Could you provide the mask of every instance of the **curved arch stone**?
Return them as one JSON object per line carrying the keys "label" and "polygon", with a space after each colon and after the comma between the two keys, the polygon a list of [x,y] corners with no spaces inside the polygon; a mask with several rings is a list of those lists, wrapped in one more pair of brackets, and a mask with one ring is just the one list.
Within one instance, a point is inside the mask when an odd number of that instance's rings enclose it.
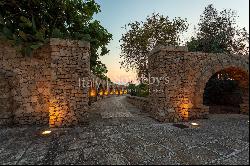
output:
{"label": "curved arch stone", "polygon": [[[249,85],[248,86],[249,79],[248,75],[249,71],[249,62],[248,57],[243,57],[239,55],[219,54],[215,54],[196,52],[189,52],[181,47],[175,47],[170,49],[161,47],[153,52],[149,57],[149,71],[150,75],[155,77],[168,76],[171,81],[167,84],[160,82],[159,86],[151,83],[149,86],[151,92],[149,96],[150,107],[151,112],[155,118],[164,121],[180,121],[203,117],[207,116],[209,107],[203,105],[203,95],[206,84],[211,77],[211,76],[220,71],[228,69],[236,69],[242,72],[246,80],[240,82],[247,82],[244,86],[245,99],[242,105],[242,113],[249,113],[245,110],[249,108],[247,101]],[[153,92],[157,89],[163,89],[163,91]],[[165,65],[158,65],[163,64]]]}

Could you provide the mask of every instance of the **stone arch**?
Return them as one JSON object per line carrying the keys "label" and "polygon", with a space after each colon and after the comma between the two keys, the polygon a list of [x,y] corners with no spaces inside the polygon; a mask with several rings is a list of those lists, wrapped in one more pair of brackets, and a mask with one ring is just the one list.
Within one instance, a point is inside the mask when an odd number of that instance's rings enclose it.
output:
{"label": "stone arch", "polygon": [[149,74],[153,77],[159,77],[161,78],[166,76],[170,79],[167,83],[161,80],[159,84],[150,84],[149,87],[150,91],[149,98],[149,109],[152,114],[152,116],[161,121],[173,122],[182,121],[198,118],[202,118],[209,113],[209,108],[203,104],[203,95],[206,84],[211,77],[216,73],[223,70],[227,70],[229,72],[238,71],[243,78],[236,78],[241,82],[244,89],[245,102],[240,105],[244,113],[248,113],[249,104],[247,99],[249,92],[248,93],[249,85],[248,86],[249,79],[248,73],[249,73],[249,58],[238,55],[222,54],[195,52],[189,52],[186,46],[165,46],[156,48],[148,55],[149,65]]}
{"label": "stone arch", "polygon": [[[203,104],[203,96],[205,89],[207,83],[212,76],[217,73],[221,71],[224,71],[230,74],[231,77],[239,82],[240,88],[242,88],[243,92],[243,103],[240,105],[241,109],[241,113],[244,113],[249,114],[248,110],[249,108],[248,95],[249,97],[249,71],[248,62],[245,58],[241,57],[235,57],[235,55],[224,55],[222,56],[216,60],[212,61],[207,61],[207,65],[205,65],[200,69],[195,78],[194,90],[195,92],[192,97],[193,109],[190,110],[191,119],[192,118],[201,117],[208,114],[209,112],[209,107]],[[193,113],[191,112],[195,110],[199,112]],[[224,59],[229,59],[226,61],[222,59]]]}

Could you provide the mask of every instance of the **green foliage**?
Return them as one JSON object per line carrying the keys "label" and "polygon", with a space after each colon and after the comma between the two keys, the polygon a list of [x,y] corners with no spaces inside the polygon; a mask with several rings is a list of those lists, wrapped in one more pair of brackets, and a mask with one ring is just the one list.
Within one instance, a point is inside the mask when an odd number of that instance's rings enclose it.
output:
{"label": "green foliage", "polygon": [[[238,54],[249,55],[249,35],[245,28],[241,29],[237,26],[237,16],[235,11],[230,10],[224,10],[220,12],[215,9],[212,5],[208,5],[201,16],[200,21],[198,25],[198,29],[197,36],[192,38],[187,44],[189,51],[198,51],[212,53],[221,53]],[[232,93],[236,88],[236,82],[233,80],[228,80],[228,76],[226,73],[222,73],[223,80],[216,78],[218,77],[213,77],[208,83],[205,91],[204,96],[207,102],[219,104],[227,103],[229,101],[224,101],[223,95],[226,93]]]}
{"label": "green foliage", "polygon": [[137,92],[136,94],[136,85],[131,83],[128,85],[128,94],[130,94],[132,96],[136,96]]}
{"label": "green foliage", "polygon": [[[93,0],[0,0],[0,40],[6,40],[16,46],[21,46],[21,52],[25,55],[30,55],[32,51],[40,47],[47,42],[49,38],[54,38],[71,39],[89,41],[91,45],[91,69],[93,70],[97,69],[96,65],[100,65],[100,62],[97,62],[99,57],[108,53],[106,46],[112,38],[112,36],[105,28],[101,26],[99,21],[92,20],[92,16],[96,13],[100,12],[100,6]],[[97,53],[100,48],[101,52]]]}
{"label": "green foliage", "polygon": [[137,84],[136,90],[137,88],[137,96],[140,97],[147,97],[149,94],[149,88],[147,84],[142,84],[142,83],[138,85]]}
{"label": "green foliage", "polygon": [[200,18],[200,21],[198,25],[198,29],[197,36],[190,39],[192,40],[188,42],[187,45],[190,51],[198,51],[212,53],[226,53],[235,54],[235,53],[244,55],[249,53],[249,35],[245,28],[240,29],[237,25],[237,17],[236,12],[230,9],[228,10],[224,10],[220,12],[215,9],[212,5],[208,5],[205,9],[203,13]]}
{"label": "green foliage", "polygon": [[107,67],[99,61],[96,62],[98,63],[94,66],[92,72],[93,70],[93,74],[95,74],[95,76],[99,77],[101,79],[110,81],[110,79],[104,74],[108,72]]}
{"label": "green foliage", "polygon": [[[100,64],[100,62],[98,60],[100,56],[103,56],[110,52],[109,51],[106,46],[112,38],[112,36],[106,29],[101,26],[99,21],[94,21],[90,23],[87,29],[85,29],[85,34],[88,34],[84,37],[86,37],[90,39],[91,48],[91,59],[90,57],[91,70],[95,72],[95,66]],[[104,65],[103,63],[102,65]]]}
{"label": "green foliage", "polygon": [[130,83],[128,86],[128,92],[131,96],[146,97],[149,95],[149,88],[147,84],[141,84],[137,85],[133,84]]}
{"label": "green foliage", "polygon": [[150,51],[158,44],[163,45],[176,45],[180,44],[180,36],[183,32],[187,30],[188,25],[186,20],[179,18],[175,18],[171,21],[169,18],[162,15],[153,13],[151,17],[148,16],[145,22],[138,22],[138,21],[125,25],[126,33],[122,35],[121,42],[122,42],[121,47],[122,51],[121,56],[122,60],[121,65],[124,68],[128,70],[133,69],[137,70],[137,73],[139,77],[143,76],[147,76],[148,70],[148,60],[147,56]]}

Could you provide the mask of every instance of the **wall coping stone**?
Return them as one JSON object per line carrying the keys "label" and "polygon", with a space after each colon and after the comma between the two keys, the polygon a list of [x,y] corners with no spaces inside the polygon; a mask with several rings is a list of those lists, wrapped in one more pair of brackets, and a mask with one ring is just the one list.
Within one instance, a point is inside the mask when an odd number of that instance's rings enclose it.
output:
{"label": "wall coping stone", "polygon": [[64,39],[54,38],[50,38],[49,43],[50,46],[61,46],[72,47],[77,45],[79,47],[83,47],[90,48],[90,43],[86,41],[74,40]]}
{"label": "wall coping stone", "polygon": [[149,54],[149,56],[153,55],[162,51],[169,52],[188,52],[188,47],[186,46],[175,46],[171,45],[167,46],[159,45],[155,47]]}
{"label": "wall coping stone", "polygon": [[148,98],[144,97],[141,97],[128,95],[127,97],[131,99],[141,100],[148,101]]}

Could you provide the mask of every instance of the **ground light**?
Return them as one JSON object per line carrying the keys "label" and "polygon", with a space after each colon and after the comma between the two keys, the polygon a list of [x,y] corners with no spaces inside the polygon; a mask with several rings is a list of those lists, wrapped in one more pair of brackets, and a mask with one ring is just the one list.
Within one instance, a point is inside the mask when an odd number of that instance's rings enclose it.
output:
{"label": "ground light", "polygon": [[194,122],[191,122],[191,125],[194,126],[199,126],[199,124]]}
{"label": "ground light", "polygon": [[42,135],[47,135],[51,133],[51,131],[50,130],[46,130],[42,132]]}

